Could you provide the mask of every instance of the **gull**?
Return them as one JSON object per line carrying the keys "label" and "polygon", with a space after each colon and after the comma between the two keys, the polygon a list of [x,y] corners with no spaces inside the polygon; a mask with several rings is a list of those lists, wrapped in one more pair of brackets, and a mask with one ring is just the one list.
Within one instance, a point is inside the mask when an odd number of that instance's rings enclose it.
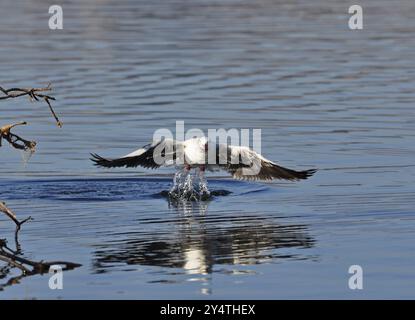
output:
{"label": "gull", "polygon": [[276,179],[296,181],[306,179],[313,175],[317,170],[313,169],[298,171],[283,167],[268,159],[246,146],[236,146],[224,144],[217,144],[210,141],[205,137],[195,137],[184,141],[180,141],[172,139],[167,139],[157,140],[137,150],[119,158],[105,158],[95,154],[91,154],[91,159],[96,166],[108,168],[119,167],[136,167],[140,166],[146,168],[155,169],[161,167],[166,167],[175,166],[187,172],[193,169],[198,168],[202,176],[206,170],[211,171],[224,170],[230,173],[234,179],[245,180],[271,180]]}

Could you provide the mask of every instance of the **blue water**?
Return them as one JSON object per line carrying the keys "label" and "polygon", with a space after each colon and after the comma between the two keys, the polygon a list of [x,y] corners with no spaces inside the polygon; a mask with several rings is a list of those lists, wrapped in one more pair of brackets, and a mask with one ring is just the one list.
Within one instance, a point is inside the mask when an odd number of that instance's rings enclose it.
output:
{"label": "blue water", "polygon": [[[0,298],[40,299],[45,298],[219,299],[244,298],[414,298],[415,277],[413,245],[415,238],[415,112],[414,21],[415,4],[411,1],[359,1],[364,9],[364,31],[348,30],[348,1],[201,1],[71,1],[64,5],[64,30],[48,30],[48,1],[1,1],[0,6],[0,54],[1,68],[0,85],[4,87],[53,85],[54,106],[65,126],[57,128],[45,105],[22,99],[0,101],[0,124],[24,120],[30,125],[16,129],[15,133],[38,142],[37,150],[25,166],[20,154],[5,144],[0,149],[0,198],[22,218],[31,216],[34,220],[24,224],[18,238],[22,257],[38,261],[65,260],[83,265],[64,273],[64,290],[49,290],[49,274],[37,274],[10,281],[21,273],[0,260]],[[208,174],[211,201],[200,202],[170,201],[165,193],[171,188],[174,170],[115,169],[105,170],[94,167],[88,158],[91,151],[110,157],[123,155],[149,142],[156,128],[175,128],[176,119],[185,121],[185,128],[262,128],[262,152],[266,157],[294,169],[320,168],[316,175],[307,181],[259,183],[233,181],[225,174]],[[349,266],[357,264],[363,267],[364,290],[349,290]],[[15,248],[14,226],[6,217],[0,215],[0,238],[6,238],[10,247]]]}

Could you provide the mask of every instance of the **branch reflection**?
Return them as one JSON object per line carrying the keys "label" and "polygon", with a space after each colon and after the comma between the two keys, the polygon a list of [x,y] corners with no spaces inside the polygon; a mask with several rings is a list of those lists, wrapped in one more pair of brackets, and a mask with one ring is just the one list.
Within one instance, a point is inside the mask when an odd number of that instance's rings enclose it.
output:
{"label": "branch reflection", "polygon": [[5,265],[0,265],[0,291],[4,290],[7,287],[19,283],[21,279],[34,275],[48,273],[51,266],[53,265],[57,265],[61,266],[63,271],[74,269],[81,266],[80,264],[63,261],[49,261],[51,262],[29,260],[21,256],[21,247],[16,236],[16,251],[7,246],[7,241],[3,239],[0,239],[0,261],[5,262]]}

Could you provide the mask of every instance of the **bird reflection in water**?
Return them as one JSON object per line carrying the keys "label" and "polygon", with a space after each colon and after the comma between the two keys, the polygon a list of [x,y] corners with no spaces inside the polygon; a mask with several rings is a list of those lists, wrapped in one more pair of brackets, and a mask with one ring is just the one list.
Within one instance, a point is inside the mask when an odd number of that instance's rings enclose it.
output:
{"label": "bird reflection in water", "polygon": [[[204,201],[176,201],[169,199],[169,207],[175,214],[168,217],[142,220],[139,231],[124,233],[115,233],[110,237],[114,240],[99,244],[95,252],[94,268],[97,273],[109,272],[114,268],[124,268],[119,264],[168,267],[162,274],[167,278],[156,282],[175,282],[182,281],[184,276],[186,281],[202,281],[201,293],[210,294],[210,287],[212,280],[212,273],[223,272],[231,274],[250,273],[243,266],[253,265],[287,259],[307,259],[313,257],[305,255],[305,251],[296,249],[311,248],[315,241],[307,232],[306,225],[278,224],[275,216],[265,216],[258,214],[252,214],[206,213],[210,202]],[[230,265],[240,267],[241,270],[228,270]]]}

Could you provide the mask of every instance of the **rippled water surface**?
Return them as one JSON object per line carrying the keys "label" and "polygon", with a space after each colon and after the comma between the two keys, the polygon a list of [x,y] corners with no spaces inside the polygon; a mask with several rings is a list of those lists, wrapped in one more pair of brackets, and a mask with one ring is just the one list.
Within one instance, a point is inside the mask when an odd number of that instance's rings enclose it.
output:
{"label": "rippled water surface", "polygon": [[[26,166],[18,153],[4,143],[0,151],[0,198],[22,218],[32,216],[34,220],[24,225],[19,235],[20,256],[35,261],[65,260],[83,265],[64,273],[64,290],[49,290],[47,274],[37,274],[17,279],[21,272],[0,261],[0,298],[218,298],[414,298],[415,182],[415,69],[413,61],[415,49],[415,3],[411,1],[359,1],[364,9],[364,31],[350,31],[347,26],[349,1],[208,1],[132,1],[69,1],[64,3],[64,30],[48,30],[48,1],[0,1],[0,86],[38,86],[51,81],[57,101],[53,103],[65,126],[58,130],[46,106],[23,99],[0,101],[1,124],[23,120],[30,123],[14,132],[38,140],[38,149]],[[235,181],[217,173],[209,175],[210,201],[198,202],[170,201],[165,194],[172,184],[173,170],[116,169],[106,170],[95,168],[88,159],[90,151],[109,156],[123,155],[149,142],[156,128],[174,129],[176,120],[184,120],[186,128],[262,128],[262,154],[292,169],[320,168],[312,179],[300,182],[254,183]],[[349,265],[361,265],[364,272],[364,290],[348,289]],[[7,238],[9,247],[15,248],[13,223],[0,215],[0,238]]]}

